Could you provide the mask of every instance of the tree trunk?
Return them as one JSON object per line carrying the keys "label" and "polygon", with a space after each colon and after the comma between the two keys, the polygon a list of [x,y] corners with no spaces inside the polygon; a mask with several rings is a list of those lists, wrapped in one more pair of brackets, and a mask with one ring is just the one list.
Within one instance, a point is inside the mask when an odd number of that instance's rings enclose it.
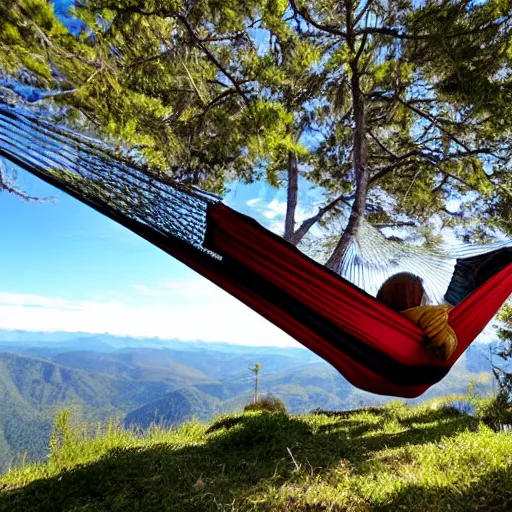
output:
{"label": "tree trunk", "polygon": [[258,395],[259,377],[259,370],[257,370],[255,376],[255,384],[254,399],[254,403],[257,403],[258,399]]}
{"label": "tree trunk", "polygon": [[298,168],[297,157],[295,153],[289,151],[288,156],[288,175],[287,198],[287,205],[285,221],[284,239],[288,241],[292,241],[295,228],[295,217],[298,198]]}
{"label": "tree trunk", "polygon": [[289,240],[293,245],[298,245],[317,221],[320,220],[323,214],[323,210],[320,210],[318,214],[310,218],[305,220],[300,226],[293,234]]}
{"label": "tree trunk", "polygon": [[337,245],[325,266],[338,273],[347,249],[355,237],[364,217],[369,179],[369,174],[367,163],[366,129],[365,118],[365,105],[363,96],[360,87],[360,80],[359,71],[357,67],[357,61],[351,64],[352,70],[351,84],[354,116],[353,157],[353,166],[356,183],[355,197],[347,226]]}

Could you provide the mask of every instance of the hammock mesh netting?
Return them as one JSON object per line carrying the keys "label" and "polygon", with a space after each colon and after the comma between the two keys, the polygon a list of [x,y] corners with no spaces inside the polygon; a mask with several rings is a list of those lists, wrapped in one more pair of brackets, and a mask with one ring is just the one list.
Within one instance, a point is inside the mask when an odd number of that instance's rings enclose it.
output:
{"label": "hammock mesh netting", "polygon": [[340,269],[340,274],[349,281],[375,296],[381,284],[392,275],[401,272],[408,272],[417,275],[423,279],[424,285],[430,304],[441,304],[445,302],[454,305],[460,302],[467,294],[467,283],[461,281],[455,269],[458,261],[472,259],[496,251],[512,251],[512,241],[508,240],[482,245],[471,244],[444,246],[433,251],[417,245],[411,245],[385,238],[376,227],[363,220],[360,230],[347,250]]}
{"label": "hammock mesh netting", "polygon": [[203,246],[206,227],[206,213],[208,205],[219,201],[217,197],[192,187],[181,187],[163,174],[155,175],[149,168],[138,167],[127,158],[123,158],[107,146],[76,132],[44,121],[32,114],[29,110],[0,103],[0,155],[40,178],[86,203],[124,225],[129,224],[130,229],[137,225],[150,229],[156,234],[175,237],[186,242],[200,251],[206,251]]}

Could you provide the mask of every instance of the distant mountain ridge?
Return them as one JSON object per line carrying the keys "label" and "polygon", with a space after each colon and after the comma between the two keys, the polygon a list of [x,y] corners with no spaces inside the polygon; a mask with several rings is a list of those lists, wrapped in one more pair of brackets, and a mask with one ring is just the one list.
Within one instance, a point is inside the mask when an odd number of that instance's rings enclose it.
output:
{"label": "distant mountain ridge", "polygon": [[159,399],[149,403],[127,414],[124,419],[124,425],[127,427],[138,427],[146,430],[152,424],[168,427],[178,426],[184,422],[194,419],[205,421],[209,420],[218,410],[218,404],[219,400],[193,387],[189,387],[170,392]]}
{"label": "distant mountain ridge", "polygon": [[81,332],[73,332],[57,331],[53,332],[12,330],[0,329],[0,345],[15,343],[31,344],[37,346],[56,343],[69,342],[78,346],[81,345],[81,350],[92,349],[92,344],[101,343],[107,352],[112,349],[141,347],[166,348],[173,348],[180,350],[196,351],[205,349],[235,354],[252,353],[295,354],[310,353],[304,347],[282,347],[269,345],[257,346],[219,342],[207,342],[202,340],[186,341],[175,338],[140,337],[120,336],[106,333],[102,334],[96,334]]}

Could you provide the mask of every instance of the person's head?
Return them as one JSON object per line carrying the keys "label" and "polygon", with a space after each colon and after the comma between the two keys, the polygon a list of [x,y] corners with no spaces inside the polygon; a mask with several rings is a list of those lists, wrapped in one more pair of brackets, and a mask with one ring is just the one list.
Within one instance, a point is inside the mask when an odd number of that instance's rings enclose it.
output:
{"label": "person's head", "polygon": [[413,274],[406,272],[402,272],[394,275],[387,279],[378,291],[377,298],[379,300],[395,311],[402,311],[422,305],[426,295],[421,278]]}

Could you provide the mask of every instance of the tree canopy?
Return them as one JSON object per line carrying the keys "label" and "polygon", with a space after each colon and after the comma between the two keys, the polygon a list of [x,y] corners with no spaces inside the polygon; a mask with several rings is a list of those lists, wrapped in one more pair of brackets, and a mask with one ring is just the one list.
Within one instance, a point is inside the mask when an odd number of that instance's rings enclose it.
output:
{"label": "tree canopy", "polygon": [[[291,243],[300,244],[315,224],[331,235],[327,265],[337,271],[344,252],[365,218],[376,227],[405,226],[409,234],[430,241],[434,235],[428,226],[433,217],[468,240],[481,240],[499,231],[512,232],[511,126],[512,84],[510,75],[512,10],[509,0],[453,1],[320,0],[314,3],[296,0],[81,0],[73,15],[82,22],[67,23],[46,0],[9,0],[0,7],[0,63],[3,88],[29,87],[24,100],[63,105],[70,121],[84,125],[92,132],[133,149],[133,154],[177,179],[221,193],[228,182],[262,180],[287,190],[287,210],[283,234]],[[318,187],[324,202],[311,217],[297,222],[299,188],[308,183]]]}

